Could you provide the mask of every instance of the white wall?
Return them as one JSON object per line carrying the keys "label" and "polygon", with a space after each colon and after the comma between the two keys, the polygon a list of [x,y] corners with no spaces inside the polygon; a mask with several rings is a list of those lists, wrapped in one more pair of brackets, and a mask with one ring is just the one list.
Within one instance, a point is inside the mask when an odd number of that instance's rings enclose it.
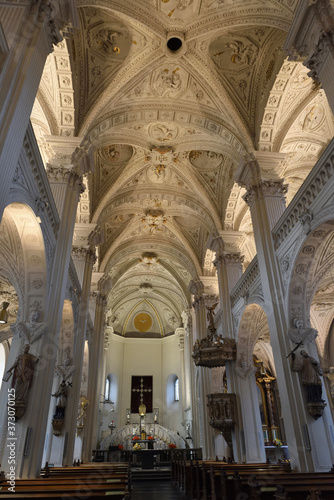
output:
{"label": "white wall", "polygon": [[[117,404],[114,412],[104,417],[104,423],[102,428],[103,434],[108,433],[107,420],[114,420],[118,429],[124,425],[126,420],[126,409],[130,408],[131,396],[131,376],[136,375],[153,375],[153,407],[160,409],[159,423],[164,426],[181,432],[182,428],[181,424],[182,418],[181,387],[180,383],[180,402],[172,404],[172,408],[166,409],[166,392],[168,375],[175,373],[181,380],[181,359],[182,353],[178,346],[178,339],[175,335],[160,339],[134,339],[121,337],[113,334],[107,353],[106,366],[106,376],[111,373],[115,374],[118,379],[119,387]],[[153,414],[147,414],[146,422],[153,422]],[[139,416],[132,415],[131,422],[139,422]]]}

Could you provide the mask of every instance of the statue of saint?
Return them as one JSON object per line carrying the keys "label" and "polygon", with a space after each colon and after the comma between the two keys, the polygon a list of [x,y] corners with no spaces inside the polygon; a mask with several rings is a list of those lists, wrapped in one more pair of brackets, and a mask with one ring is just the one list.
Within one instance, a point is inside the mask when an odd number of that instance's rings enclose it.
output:
{"label": "statue of saint", "polygon": [[13,370],[13,375],[12,386],[15,390],[15,402],[26,402],[28,393],[32,383],[35,364],[40,360],[41,356],[37,357],[29,353],[30,348],[29,344],[25,344],[23,353],[18,356],[17,357],[12,367],[6,372],[5,379],[9,379],[11,373]]}
{"label": "statue of saint", "polygon": [[72,384],[70,383],[65,383],[67,382],[63,379],[58,389],[52,396],[57,398],[56,405],[56,412],[53,417],[54,419],[58,418],[64,418],[65,410],[67,402],[67,394],[68,386]]}
{"label": "statue of saint", "polygon": [[319,362],[312,357],[310,357],[306,351],[302,350],[299,355],[292,352],[292,371],[297,372],[301,372],[302,376],[302,384],[306,387],[307,391],[307,402],[322,402],[322,383],[320,378],[323,374],[323,371],[321,367]]}

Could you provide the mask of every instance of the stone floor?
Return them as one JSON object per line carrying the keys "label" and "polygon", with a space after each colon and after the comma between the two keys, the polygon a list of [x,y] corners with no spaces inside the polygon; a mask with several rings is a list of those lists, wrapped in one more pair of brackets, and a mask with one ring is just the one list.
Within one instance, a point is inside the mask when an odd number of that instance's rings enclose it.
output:
{"label": "stone floor", "polygon": [[131,496],[131,500],[191,500],[191,496],[185,494],[179,491],[177,487],[173,485],[170,481],[142,481],[133,483],[133,487]]}

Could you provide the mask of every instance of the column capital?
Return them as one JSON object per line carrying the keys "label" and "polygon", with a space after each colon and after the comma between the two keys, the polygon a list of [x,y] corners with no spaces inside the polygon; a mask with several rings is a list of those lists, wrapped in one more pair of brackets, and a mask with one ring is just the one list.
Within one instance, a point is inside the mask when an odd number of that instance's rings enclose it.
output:
{"label": "column capital", "polygon": [[96,255],[94,251],[90,248],[82,247],[73,247],[71,253],[73,258],[84,260],[88,260],[93,266],[96,261]]}
{"label": "column capital", "polygon": [[284,48],[287,53],[290,60],[295,60],[302,61],[306,58],[311,56],[315,45],[317,44],[322,33],[325,33],[331,29],[334,23],[334,14],[331,0],[319,0],[315,1],[305,0],[300,0],[296,10],[292,24],[286,40]]}
{"label": "column capital", "polygon": [[195,296],[194,300],[192,304],[192,305],[196,310],[196,307],[204,306],[205,308],[205,301],[203,296]]}
{"label": "column capital", "polygon": [[240,163],[235,175],[236,182],[242,187],[248,189],[252,186],[256,186],[260,185],[262,181],[280,181],[283,162],[286,156],[284,153],[276,153],[265,151],[252,151],[252,152],[244,156]]}
{"label": "column capital", "polygon": [[214,265],[218,268],[223,265],[227,266],[232,265],[242,265],[244,261],[244,256],[242,256],[238,253],[225,253],[224,251],[224,253],[216,257],[216,258],[213,262]]}
{"label": "column capital", "polygon": [[77,189],[82,193],[85,191],[85,187],[83,183],[83,177],[73,170],[72,166],[56,165],[48,164],[46,169],[49,182],[60,183],[67,183]]}
{"label": "column capital", "polygon": [[288,188],[288,184],[283,184],[284,180],[282,179],[273,181],[261,180],[258,185],[249,186],[246,192],[242,197],[247,204],[251,207],[256,200],[261,198],[272,197],[284,198],[287,192]]}
{"label": "column capital", "polygon": [[322,34],[319,39],[318,43],[315,45],[315,49],[313,53],[304,63],[311,71],[307,74],[317,83],[321,83],[318,74],[319,70],[321,69],[327,58],[328,54],[334,50],[334,27],[327,32]]}
{"label": "column capital", "polygon": [[187,338],[192,332],[192,310],[190,309],[185,309],[187,310],[183,310],[181,314],[182,320],[186,334]]}
{"label": "column capital", "polygon": [[99,293],[99,294],[96,300],[97,305],[101,305],[103,308],[107,306],[107,299],[106,295]]}
{"label": "column capital", "polygon": [[202,296],[204,292],[204,285],[200,279],[196,279],[198,280],[191,280],[189,284],[188,289],[189,290],[191,294],[195,296],[195,298]]}

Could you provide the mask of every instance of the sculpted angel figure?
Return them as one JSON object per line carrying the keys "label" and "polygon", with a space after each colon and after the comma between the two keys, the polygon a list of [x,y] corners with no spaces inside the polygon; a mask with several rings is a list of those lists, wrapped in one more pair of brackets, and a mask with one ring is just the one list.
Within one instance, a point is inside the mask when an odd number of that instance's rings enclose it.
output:
{"label": "sculpted angel figure", "polygon": [[13,333],[24,339],[26,343],[30,345],[34,343],[43,336],[46,332],[48,328],[47,323],[42,322],[38,322],[40,314],[38,310],[33,310],[30,315],[30,320],[27,322],[19,322],[11,325],[11,329]]}
{"label": "sculpted angel figure", "polygon": [[214,310],[218,304],[218,302],[216,303],[210,307],[206,307],[207,311],[207,319],[209,323],[209,325],[214,325],[214,317],[215,315]]}

